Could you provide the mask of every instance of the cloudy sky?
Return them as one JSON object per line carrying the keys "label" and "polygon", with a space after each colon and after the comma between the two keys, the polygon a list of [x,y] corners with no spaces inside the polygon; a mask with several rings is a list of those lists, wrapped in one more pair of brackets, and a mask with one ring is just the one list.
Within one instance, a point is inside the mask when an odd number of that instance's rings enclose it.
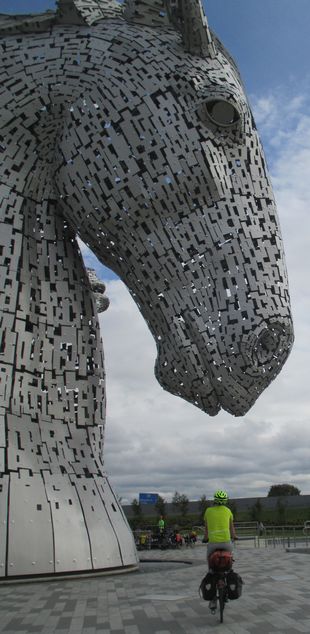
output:
{"label": "cloudy sky", "polygon": [[[123,283],[97,261],[87,249],[83,248],[85,262],[96,269],[99,276],[106,282],[111,307],[100,318],[106,361],[108,401],[106,435],[106,467],[113,486],[124,502],[130,501],[141,492],[158,492],[168,501],[176,490],[196,500],[204,493],[209,497],[216,488],[226,488],[232,497],[265,496],[272,483],[289,482],[299,487],[303,493],[310,493],[310,395],[309,372],[310,340],[310,297],[309,288],[310,266],[310,74],[309,70],[310,48],[309,32],[310,2],[306,0],[207,0],[205,5],[210,25],[233,55],[241,71],[265,148],[276,196],[286,253],[295,331],[295,344],[290,357],[279,376],[262,395],[247,415],[239,418],[222,412],[212,419],[188,403],[163,391],[154,378],[153,368],[156,354],[155,344],[140,314]],[[54,2],[46,0],[0,0],[0,11],[21,13],[54,8]]]}

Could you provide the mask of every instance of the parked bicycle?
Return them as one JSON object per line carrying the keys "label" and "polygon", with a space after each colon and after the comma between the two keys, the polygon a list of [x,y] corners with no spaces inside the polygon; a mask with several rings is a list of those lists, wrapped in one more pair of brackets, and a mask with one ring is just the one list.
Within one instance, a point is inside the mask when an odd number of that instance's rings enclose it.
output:
{"label": "parked bicycle", "polygon": [[215,614],[219,605],[220,621],[222,624],[225,605],[229,600],[236,600],[242,595],[242,586],[243,582],[240,576],[232,570],[233,557],[231,552],[223,550],[215,550],[209,557],[209,570],[203,579],[200,585],[199,591],[204,600],[209,601],[209,606],[211,614]]}

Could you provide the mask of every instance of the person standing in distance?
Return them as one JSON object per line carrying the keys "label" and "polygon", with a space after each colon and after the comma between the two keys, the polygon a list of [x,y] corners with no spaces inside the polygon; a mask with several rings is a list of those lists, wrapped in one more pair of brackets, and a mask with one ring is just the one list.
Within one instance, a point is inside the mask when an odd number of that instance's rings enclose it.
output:
{"label": "person standing in distance", "polygon": [[226,492],[222,490],[218,490],[214,495],[214,503],[212,507],[207,508],[204,515],[205,531],[204,541],[208,542],[207,547],[207,559],[211,553],[218,549],[225,550],[232,552],[233,548],[232,542],[237,539],[233,519],[233,515],[230,509],[226,506],[228,501],[228,496]]}
{"label": "person standing in distance", "polygon": [[165,521],[162,515],[161,515],[159,520],[158,523],[158,536],[159,544],[162,545],[164,540],[165,530]]}
{"label": "person standing in distance", "polygon": [[162,515],[161,515],[159,520],[158,522],[158,526],[159,532],[163,534],[165,529],[165,521]]}

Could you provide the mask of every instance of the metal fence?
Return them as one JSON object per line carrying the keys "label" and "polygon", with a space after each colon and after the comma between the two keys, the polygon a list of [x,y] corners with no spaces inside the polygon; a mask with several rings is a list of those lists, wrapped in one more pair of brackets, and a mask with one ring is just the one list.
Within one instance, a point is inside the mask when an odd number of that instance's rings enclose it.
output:
{"label": "metal fence", "polygon": [[271,546],[275,547],[277,546],[290,547],[296,547],[302,545],[308,547],[310,544],[310,530],[302,525],[297,526],[287,525],[281,526],[269,526],[265,528],[263,536],[258,539],[263,541],[265,547]]}
{"label": "metal fence", "polygon": [[[301,546],[310,548],[310,526],[308,522],[303,525],[261,526],[256,522],[245,522],[243,523],[236,523],[236,530],[238,537],[238,543],[249,542],[257,548],[279,547],[290,548]],[[135,540],[139,549],[147,549],[159,547],[158,530],[157,526],[151,526],[147,529],[134,531]],[[182,534],[184,546],[186,542],[185,537],[188,532],[195,530],[198,538],[198,544],[203,538],[204,534],[204,530],[202,526],[195,526],[190,529],[183,529],[179,532]],[[173,531],[172,527],[171,529],[166,529],[166,535]]]}
{"label": "metal fence", "polygon": [[284,525],[280,526],[265,526],[262,528],[256,527],[238,527],[237,533],[240,542],[247,541],[252,541],[257,548],[264,547],[275,547],[292,548],[300,546],[306,547],[310,547],[310,526],[300,525]]}

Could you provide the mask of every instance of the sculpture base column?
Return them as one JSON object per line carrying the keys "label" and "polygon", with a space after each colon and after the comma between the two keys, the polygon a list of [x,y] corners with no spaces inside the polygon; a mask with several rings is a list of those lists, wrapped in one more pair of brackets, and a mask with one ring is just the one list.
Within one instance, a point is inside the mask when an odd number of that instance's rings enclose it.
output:
{"label": "sculpture base column", "polygon": [[[81,574],[105,571],[123,571],[137,568],[138,560],[132,533],[122,510],[106,477],[94,476],[90,477],[64,474],[53,475],[49,472],[30,475],[26,472],[6,474],[1,478],[2,488],[0,495],[0,515],[2,519],[0,539],[0,576],[2,580],[23,577],[31,577],[36,575]],[[8,508],[7,521],[4,520]]]}
{"label": "sculpture base column", "polygon": [[103,432],[105,421],[105,379],[103,353],[95,301],[74,233],[58,210],[57,201],[35,201],[18,195],[11,189],[2,203],[0,241],[2,288],[7,289],[0,303],[0,366],[1,373],[0,392],[0,578],[5,579],[126,569],[137,566],[137,557],[133,537],[124,515],[105,475],[103,459]]}

